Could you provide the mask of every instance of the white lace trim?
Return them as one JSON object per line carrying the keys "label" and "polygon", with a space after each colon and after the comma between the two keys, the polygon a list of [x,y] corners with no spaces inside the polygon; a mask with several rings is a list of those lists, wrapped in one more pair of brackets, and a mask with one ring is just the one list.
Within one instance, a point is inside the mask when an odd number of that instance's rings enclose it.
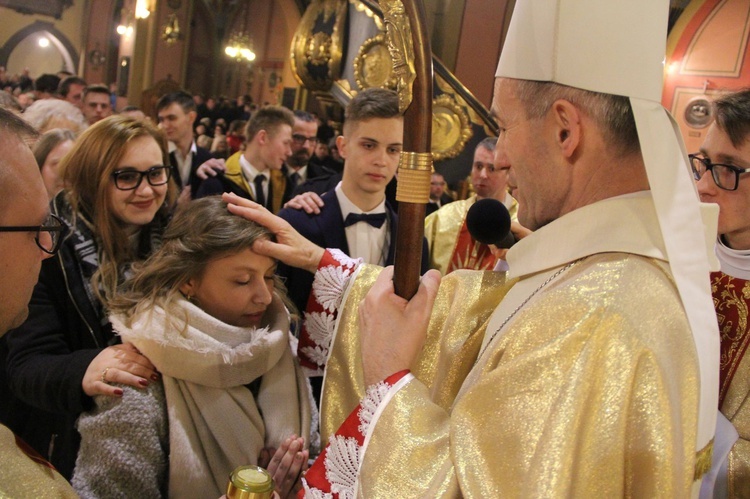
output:
{"label": "white lace trim", "polygon": [[307,482],[305,478],[302,478],[302,482],[305,493],[305,499],[333,499],[333,495],[329,493],[326,493],[314,487],[310,487]]}
{"label": "white lace trim", "polygon": [[352,268],[333,266],[327,266],[317,270],[315,275],[312,288],[316,301],[328,312],[332,312],[336,310],[340,304],[340,300],[349,278],[352,274]]}
{"label": "white lace trim", "polygon": [[318,366],[324,366],[327,362],[336,322],[336,310],[340,308],[344,293],[349,281],[360,262],[360,259],[352,259],[338,249],[329,249],[330,256],[342,266],[329,265],[319,269],[315,275],[312,287],[312,291],[316,301],[325,310],[321,312],[304,312],[305,326],[308,336],[315,346],[308,346],[299,350]]}
{"label": "white lace trim", "polygon": [[305,324],[309,338],[317,345],[329,349],[335,321],[335,315],[325,312],[305,312]]}
{"label": "white lace trim", "polygon": [[321,437],[319,429],[320,427],[320,415],[314,398],[311,384],[309,378],[305,376],[305,383],[309,397],[311,413],[311,424],[309,444],[309,457],[314,460],[321,452]]}
{"label": "white lace trim", "polygon": [[319,346],[311,347],[313,346],[307,346],[300,349],[301,352],[305,354],[305,356],[313,362],[318,366],[324,366],[328,360],[329,349]]}
{"label": "white lace trim", "polygon": [[345,253],[339,249],[335,248],[326,249],[330,254],[338,263],[347,268],[352,269],[364,260],[360,258],[353,258],[349,256]]}
{"label": "white lace trim", "polygon": [[330,439],[325,461],[326,478],[331,486],[331,493],[338,494],[341,499],[354,499],[355,495],[355,491],[359,469],[361,447],[355,438],[335,435]]}
{"label": "white lace trim", "polygon": [[367,434],[369,427],[373,420],[373,416],[389,391],[390,385],[382,381],[370,386],[367,390],[365,397],[362,399],[358,416],[360,423],[358,430],[363,436]]}

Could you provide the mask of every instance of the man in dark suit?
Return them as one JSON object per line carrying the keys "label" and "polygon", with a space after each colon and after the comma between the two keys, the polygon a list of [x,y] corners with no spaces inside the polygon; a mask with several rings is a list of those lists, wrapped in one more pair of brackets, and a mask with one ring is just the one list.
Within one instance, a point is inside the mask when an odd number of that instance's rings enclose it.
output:
{"label": "man in dark suit", "polygon": [[[392,265],[394,257],[397,223],[397,215],[385,196],[386,187],[394,177],[402,148],[403,132],[403,118],[399,112],[397,94],[389,90],[373,88],[359,93],[347,106],[343,134],[336,140],[345,162],[341,182],[322,196],[323,205],[318,214],[287,208],[278,213],[307,239],[323,247],[339,249],[350,256],[363,259],[367,264]],[[308,334],[307,321],[305,317],[300,336],[299,355],[302,366],[311,377],[314,393],[318,399],[322,370],[320,360],[314,353],[320,350],[315,338]],[[306,271],[280,265],[279,274],[285,277],[289,295],[300,311],[305,311],[314,276]],[[426,270],[426,248],[423,248],[423,271]]]}
{"label": "man in dark suit", "polygon": [[446,183],[442,174],[436,172],[431,175],[430,192],[430,199],[426,207],[426,216],[436,211],[444,205],[455,200],[445,192]]}
{"label": "man in dark suit", "polygon": [[291,199],[296,188],[308,180],[333,175],[333,171],[319,164],[311,162],[318,140],[317,136],[318,128],[318,123],[312,114],[297,109],[294,113],[294,125],[292,131],[292,154],[287,161],[283,169],[287,179],[287,187],[284,195],[283,204]]}
{"label": "man in dark suit", "polygon": [[[159,126],[164,132],[169,142],[169,152],[170,162],[173,170],[172,177],[181,189],[180,200],[190,200],[197,191],[202,179],[197,176],[196,172],[199,166],[213,159],[209,151],[196,145],[193,134],[193,124],[197,116],[196,105],[191,95],[184,92],[175,92],[162,96],[157,104],[157,113]],[[218,159],[212,161],[218,164]],[[224,163],[219,163],[222,167]]]}

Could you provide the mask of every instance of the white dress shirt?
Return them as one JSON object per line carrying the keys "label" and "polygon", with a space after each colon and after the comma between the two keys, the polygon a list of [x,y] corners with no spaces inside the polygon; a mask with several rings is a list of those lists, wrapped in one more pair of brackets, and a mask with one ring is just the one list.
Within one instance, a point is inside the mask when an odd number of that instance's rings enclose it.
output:
{"label": "white dress shirt", "polygon": [[[379,228],[374,227],[365,222],[359,222],[345,228],[346,237],[349,249],[349,256],[356,258],[362,258],[365,263],[384,265],[387,258],[390,240],[389,220],[387,216],[385,223]],[[345,195],[340,182],[334,190],[339,203],[343,221],[351,213],[363,213],[370,214],[387,213],[385,205],[385,199],[373,210],[365,212],[360,209]]]}
{"label": "white dress shirt", "polygon": [[256,176],[261,175],[267,179],[263,184],[264,195],[264,199],[268,201],[268,196],[270,184],[270,174],[268,170],[261,172],[257,169],[246,159],[244,155],[240,155],[240,163],[241,171],[250,188],[254,200],[258,199],[254,180]]}
{"label": "white dress shirt", "polygon": [[184,187],[188,185],[190,174],[192,167],[192,161],[194,156],[197,152],[197,147],[195,141],[192,142],[190,149],[187,155],[183,157],[183,156],[176,144],[170,141],[168,145],[169,154],[173,153],[177,163],[177,167],[180,177],[181,183]]}

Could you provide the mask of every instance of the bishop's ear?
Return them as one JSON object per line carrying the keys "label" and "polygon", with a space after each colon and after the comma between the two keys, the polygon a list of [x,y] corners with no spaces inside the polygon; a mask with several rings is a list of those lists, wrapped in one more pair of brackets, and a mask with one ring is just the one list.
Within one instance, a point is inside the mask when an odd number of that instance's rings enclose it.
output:
{"label": "bishop's ear", "polygon": [[567,100],[560,99],[554,102],[551,109],[551,114],[555,131],[556,141],[562,152],[565,157],[572,157],[576,150],[581,140],[581,113],[577,107]]}

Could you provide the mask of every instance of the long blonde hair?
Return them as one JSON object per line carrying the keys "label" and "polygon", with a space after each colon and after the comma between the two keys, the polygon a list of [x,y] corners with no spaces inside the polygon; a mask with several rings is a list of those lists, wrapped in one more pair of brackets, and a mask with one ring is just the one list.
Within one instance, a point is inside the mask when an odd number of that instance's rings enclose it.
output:
{"label": "long blonde hair", "polygon": [[[121,116],[113,116],[95,123],[81,135],[70,152],[65,156],[60,165],[67,192],[66,196],[73,210],[74,218],[81,217],[96,236],[99,256],[99,268],[92,278],[93,290],[105,301],[118,287],[120,266],[135,259],[134,251],[128,241],[128,235],[124,226],[113,213],[110,191],[112,173],[116,170],[129,144],[135,139],[146,136],[152,137],[161,148],[163,165],[170,165],[166,139],[161,131],[149,123]],[[166,213],[176,196],[176,185],[170,181],[166,199],[159,211]]]}
{"label": "long blonde hair", "polygon": [[[126,326],[131,327],[133,317],[158,305],[166,311],[170,310],[172,302],[180,296],[180,287],[193,278],[200,277],[211,260],[224,257],[252,247],[255,241],[261,239],[272,239],[272,234],[263,226],[228,212],[226,205],[217,195],[192,201],[175,215],[164,234],[162,246],[144,262],[133,266],[134,275],[122,285],[120,292],[107,304],[111,313],[122,315]],[[283,284],[278,276],[274,276],[275,291],[295,319],[294,306],[288,298]]]}

